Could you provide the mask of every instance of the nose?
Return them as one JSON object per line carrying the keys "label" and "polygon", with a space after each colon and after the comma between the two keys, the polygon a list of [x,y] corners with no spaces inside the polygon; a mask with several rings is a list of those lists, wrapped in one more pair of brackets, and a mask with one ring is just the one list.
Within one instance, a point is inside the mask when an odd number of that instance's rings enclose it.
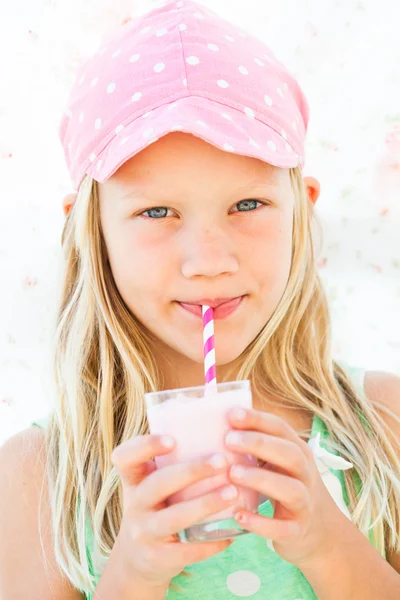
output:
{"label": "nose", "polygon": [[189,279],[198,276],[214,277],[224,274],[233,274],[237,272],[239,268],[239,262],[234,246],[234,240],[224,232],[208,228],[195,231],[192,230],[183,238],[181,270],[185,278]]}

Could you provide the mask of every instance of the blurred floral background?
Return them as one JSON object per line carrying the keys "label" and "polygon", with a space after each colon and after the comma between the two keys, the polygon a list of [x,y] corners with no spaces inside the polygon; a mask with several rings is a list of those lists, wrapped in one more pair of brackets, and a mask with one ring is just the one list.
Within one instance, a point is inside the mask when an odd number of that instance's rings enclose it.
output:
{"label": "blurred floral background", "polygon": [[[245,0],[201,0],[205,4],[264,39],[298,79],[305,92],[311,108],[304,175],[313,175],[321,182],[321,195],[316,208],[324,232],[318,258],[319,269],[327,290],[332,313],[334,356],[356,366],[400,373],[400,47],[399,40],[400,4],[392,0]],[[0,442],[29,425],[32,419],[45,415],[52,406],[51,349],[62,257],[60,239],[63,224],[62,197],[73,191],[56,131],[79,63],[100,48],[101,40],[128,19],[153,5],[152,0],[17,0],[0,2],[0,204]]]}

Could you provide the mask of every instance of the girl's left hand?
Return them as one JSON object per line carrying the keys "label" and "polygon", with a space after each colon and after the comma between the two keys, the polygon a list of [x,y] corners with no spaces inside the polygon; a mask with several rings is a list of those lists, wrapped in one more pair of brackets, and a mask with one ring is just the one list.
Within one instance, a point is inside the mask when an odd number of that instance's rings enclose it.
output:
{"label": "girl's left hand", "polygon": [[[250,454],[267,463],[269,467],[230,467],[230,477],[235,484],[253,489],[270,498],[274,508],[274,518],[269,518],[241,509],[235,516],[241,526],[248,530],[273,541],[274,549],[282,558],[300,568],[325,555],[328,556],[330,548],[340,536],[341,527],[347,519],[337,506],[323,482],[311,449],[285,420],[269,413],[255,410],[233,409],[228,415],[230,424],[235,431],[230,431],[225,439],[229,450],[245,454]],[[229,443],[229,438],[235,434],[240,436],[233,444]],[[240,416],[240,410],[245,415],[243,420],[234,416]],[[235,471],[243,477],[235,476]]]}

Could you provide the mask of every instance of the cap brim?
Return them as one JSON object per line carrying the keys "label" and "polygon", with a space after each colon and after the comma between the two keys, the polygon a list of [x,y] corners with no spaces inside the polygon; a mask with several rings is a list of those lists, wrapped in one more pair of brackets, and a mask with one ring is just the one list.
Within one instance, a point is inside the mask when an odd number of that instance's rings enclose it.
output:
{"label": "cap brim", "polygon": [[122,124],[118,129],[118,133],[88,167],[85,172],[101,183],[105,182],[129,159],[168,133],[179,131],[192,134],[222,150],[259,159],[272,165],[283,168],[295,167],[302,164],[301,159],[293,150],[285,138],[271,127],[260,121],[254,116],[226,106],[208,98],[188,96],[158,107],[127,124],[121,130]]}

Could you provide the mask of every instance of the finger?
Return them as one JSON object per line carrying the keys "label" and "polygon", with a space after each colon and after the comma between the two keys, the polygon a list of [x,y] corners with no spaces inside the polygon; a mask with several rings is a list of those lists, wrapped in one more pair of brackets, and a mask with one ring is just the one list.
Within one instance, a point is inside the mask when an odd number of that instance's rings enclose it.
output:
{"label": "finger", "polygon": [[257,431],[246,431],[232,430],[226,437],[227,446],[230,450],[247,454],[249,453],[257,457],[262,460],[272,464],[292,476],[297,478],[306,483],[310,480],[310,474],[309,461],[298,445],[286,439],[273,436]]}
{"label": "finger", "polygon": [[203,457],[184,463],[169,465],[155,471],[142,481],[135,491],[135,504],[137,509],[142,510],[147,510],[152,508],[165,500],[170,496],[186,487],[203,479],[217,476],[227,472],[227,460],[224,454],[220,453],[212,456],[207,459]]}
{"label": "finger", "polygon": [[[190,565],[205,560],[226,549],[232,544],[234,540],[225,540],[216,542],[184,543],[168,544],[168,554],[173,558],[174,564]],[[176,556],[172,556],[174,552]]]}
{"label": "finger", "polygon": [[156,537],[166,537],[177,533],[195,524],[203,521],[207,518],[224,510],[237,502],[238,491],[235,486],[230,485],[220,488],[202,496],[186,501],[177,503],[169,507],[156,512],[150,513],[147,517],[147,530],[150,535]]}
{"label": "finger", "polygon": [[235,518],[240,525],[246,530],[276,542],[282,542],[300,535],[300,523],[294,519],[280,520],[273,517],[265,517],[258,514],[243,510],[240,510],[235,516]]}
{"label": "finger", "polygon": [[144,471],[144,463],[146,463],[156,456],[164,455],[169,453],[173,450],[175,443],[173,439],[166,436],[152,435],[140,435],[126,441],[114,449],[111,455],[112,462],[119,472],[123,484],[127,486],[134,485],[138,482],[139,475]]}
{"label": "finger", "polygon": [[299,480],[288,476],[258,468],[250,467],[246,467],[242,465],[233,465],[230,469],[229,473],[230,477],[235,484],[254,489],[262,494],[279,502],[292,513],[300,513],[305,510],[309,503],[309,497],[308,488]]}
{"label": "finger", "polygon": [[[259,431],[267,434],[281,438],[285,438],[290,441],[296,444],[307,454],[308,444],[301,439],[290,425],[282,418],[264,411],[259,411],[252,409],[245,409],[241,407],[236,407],[228,413],[228,418],[231,424],[236,428]],[[241,416],[244,418],[236,418]]]}

